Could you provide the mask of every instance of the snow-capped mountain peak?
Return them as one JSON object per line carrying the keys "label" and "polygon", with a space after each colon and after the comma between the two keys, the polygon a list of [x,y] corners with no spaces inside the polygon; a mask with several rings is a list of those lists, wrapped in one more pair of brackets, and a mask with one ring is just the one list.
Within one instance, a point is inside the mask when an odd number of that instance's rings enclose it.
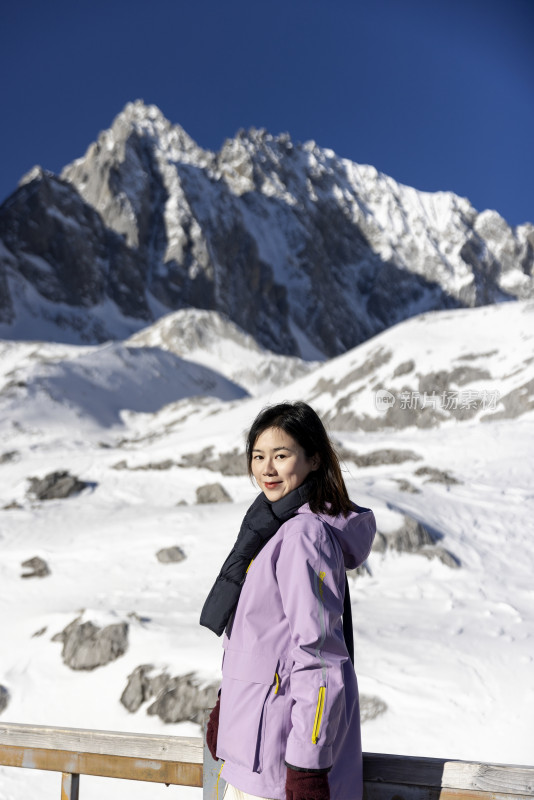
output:
{"label": "snow-capped mountain peak", "polygon": [[[467,200],[448,192],[426,193],[400,184],[370,166],[355,164],[312,142],[294,143],[286,132],[276,136],[264,130],[241,131],[216,153],[201,149],[179,125],[172,125],[157,108],[137,101],[128,105],[81,158],[66,166],[58,179],[35,170],[0,209],[0,321],[0,334],[15,337],[28,320],[58,318],[56,338],[95,340],[99,334],[90,320],[102,303],[113,302],[124,322],[100,327],[100,339],[124,335],[169,312],[188,307],[218,310],[271,351],[314,359],[338,355],[403,319],[428,310],[478,305],[533,296],[534,225],[512,228],[494,211],[477,212]],[[67,303],[70,310],[49,308],[59,302]]]}

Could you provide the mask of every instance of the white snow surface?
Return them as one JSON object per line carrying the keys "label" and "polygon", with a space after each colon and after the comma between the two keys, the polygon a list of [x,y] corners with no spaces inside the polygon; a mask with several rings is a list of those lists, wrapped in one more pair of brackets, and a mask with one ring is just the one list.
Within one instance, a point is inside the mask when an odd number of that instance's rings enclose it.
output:
{"label": "white snow surface", "polygon": [[[175,675],[193,671],[206,681],[220,678],[221,641],[198,624],[199,611],[256,490],[247,477],[178,466],[182,456],[212,446],[214,455],[244,450],[244,432],[265,403],[302,397],[324,414],[340,399],[358,413],[378,416],[372,400],[373,384],[383,386],[398,366],[412,358],[421,374],[451,368],[467,356],[491,375],[484,385],[503,394],[533,380],[533,304],[509,303],[480,309],[436,313],[407,321],[287,385],[262,377],[259,386],[246,389],[235,379],[247,356],[243,346],[216,317],[211,328],[222,336],[216,348],[210,334],[206,348],[194,338],[174,347],[159,329],[128,343],[89,347],[6,341],[0,345],[0,543],[0,682],[11,695],[0,721],[179,735],[201,735],[194,723],[167,725],[146,713],[146,703],[133,715],[118,702],[131,671],[149,662]],[[462,422],[447,417],[428,430],[410,426],[379,430],[330,430],[333,439],[346,450],[368,453],[380,449],[413,451],[421,460],[358,469],[347,457],[343,465],[350,494],[359,504],[373,508],[380,530],[391,530],[402,513],[410,515],[441,535],[440,543],[462,561],[459,570],[414,554],[371,554],[368,575],[351,580],[357,673],[361,693],[380,697],[388,711],[362,726],[364,751],[525,764],[534,764],[534,449],[534,411],[527,410],[511,419],[502,415],[482,424],[478,415]],[[92,672],[70,670],[61,660],[61,644],[50,640],[78,615],[99,625],[125,620],[130,625],[127,654]],[[199,800],[200,790],[83,777],[80,782],[84,800],[177,796]],[[51,800],[59,795],[59,774],[0,767],[0,800],[20,800],[33,794]],[[79,496],[39,503],[28,495],[28,478],[66,468],[90,485]],[[197,506],[196,487],[220,481],[234,502]],[[21,580],[21,563],[35,555],[46,560],[52,573],[46,577]],[[390,359],[363,378],[348,375],[382,350],[390,351]],[[159,548],[180,545],[188,557],[179,564],[161,564],[155,555]],[[448,486],[416,472],[422,465],[450,473],[458,482]],[[175,463],[170,469],[131,469],[166,460]],[[269,355],[250,351],[251,366]],[[336,380],[335,392],[317,389]],[[419,491],[402,491],[402,479]],[[167,332],[177,323],[170,315]],[[127,469],[113,468],[126,459]]]}

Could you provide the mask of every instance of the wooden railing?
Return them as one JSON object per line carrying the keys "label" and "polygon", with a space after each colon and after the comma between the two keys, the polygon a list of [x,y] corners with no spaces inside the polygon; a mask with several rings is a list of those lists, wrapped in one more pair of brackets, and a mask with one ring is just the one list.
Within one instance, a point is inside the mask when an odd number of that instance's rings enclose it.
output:
{"label": "wooden railing", "polygon": [[[94,775],[197,787],[203,787],[204,800],[212,800],[216,795],[215,785],[219,764],[213,761],[201,738],[195,738],[111,732],[5,723],[0,723],[0,765],[56,771],[62,774],[61,800],[78,800],[80,775]],[[534,798],[534,767],[528,767],[365,753],[364,758],[364,799],[369,800],[525,800]],[[222,799],[222,785],[218,796]]]}

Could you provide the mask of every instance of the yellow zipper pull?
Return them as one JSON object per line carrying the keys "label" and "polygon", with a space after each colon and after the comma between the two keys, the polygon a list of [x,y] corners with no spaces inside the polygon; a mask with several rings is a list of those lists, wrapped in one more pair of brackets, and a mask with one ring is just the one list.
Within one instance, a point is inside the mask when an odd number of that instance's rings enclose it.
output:
{"label": "yellow zipper pull", "polygon": [[318,698],[315,717],[312,734],[312,743],[317,744],[319,738],[322,718],[324,707],[326,687],[322,686],[319,689]]}

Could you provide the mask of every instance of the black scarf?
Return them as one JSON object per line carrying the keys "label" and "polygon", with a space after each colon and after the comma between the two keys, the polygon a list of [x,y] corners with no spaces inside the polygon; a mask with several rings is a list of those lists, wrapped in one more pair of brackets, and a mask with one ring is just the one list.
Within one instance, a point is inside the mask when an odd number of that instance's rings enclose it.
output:
{"label": "black scarf", "polygon": [[248,510],[242,522],[238,537],[217,578],[204,604],[200,619],[200,624],[210,629],[220,637],[231,619],[237,605],[248,567],[251,561],[278,530],[282,524],[295,515],[300,507],[307,502],[310,494],[310,484],[306,482],[275,502],[269,502],[263,492],[257,497]]}

